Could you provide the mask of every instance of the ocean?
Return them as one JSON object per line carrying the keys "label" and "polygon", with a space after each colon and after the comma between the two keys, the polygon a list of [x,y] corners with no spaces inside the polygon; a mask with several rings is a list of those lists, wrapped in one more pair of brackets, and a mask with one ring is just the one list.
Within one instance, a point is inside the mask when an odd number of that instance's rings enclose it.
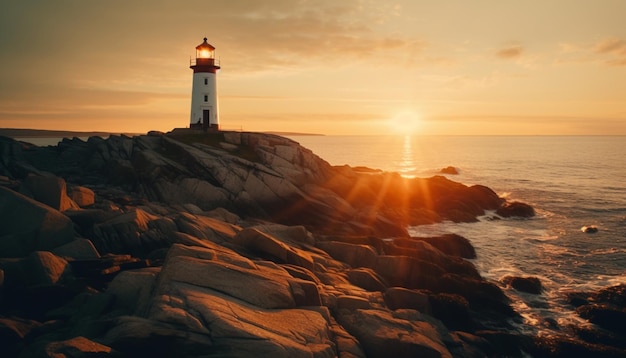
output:
{"label": "ocean", "polygon": [[[434,236],[446,233],[456,233],[472,241],[478,257],[472,261],[486,279],[499,283],[506,275],[538,277],[545,291],[540,295],[525,294],[500,285],[513,301],[514,308],[523,315],[525,323],[518,326],[521,332],[537,334],[553,334],[548,321],[556,321],[560,327],[585,324],[566,302],[566,292],[593,290],[626,282],[626,136],[315,136],[290,136],[333,165],[363,166],[397,172],[408,177],[428,177],[439,174],[442,168],[453,166],[459,170],[459,175],[446,175],[449,179],[469,185],[482,184],[490,187],[502,197],[531,204],[538,214],[533,218],[493,220],[495,213],[488,213],[477,223],[442,223],[408,228],[412,236]],[[598,233],[583,233],[581,227],[592,225],[598,228]]]}

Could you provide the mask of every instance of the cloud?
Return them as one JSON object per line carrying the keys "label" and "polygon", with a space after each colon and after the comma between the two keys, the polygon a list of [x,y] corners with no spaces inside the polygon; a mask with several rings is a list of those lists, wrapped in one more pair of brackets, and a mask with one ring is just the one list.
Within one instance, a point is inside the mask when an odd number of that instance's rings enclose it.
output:
{"label": "cloud", "polygon": [[523,47],[520,45],[513,45],[515,46],[510,46],[500,49],[496,52],[496,56],[502,59],[513,59],[521,57],[524,51]]}
{"label": "cloud", "polygon": [[626,40],[617,38],[608,38],[600,41],[592,46],[593,52],[599,55],[605,56],[605,63],[612,66],[626,66]]}
{"label": "cloud", "polygon": [[211,43],[217,47],[217,55],[222,58],[222,63],[234,72],[241,74],[252,72],[276,71],[300,69],[304,66],[349,66],[357,62],[394,64],[410,56],[419,56],[426,45],[424,41],[402,33],[389,33],[377,31],[380,26],[395,16],[393,6],[365,1],[341,1],[321,0],[313,2],[309,1],[243,1],[239,0],[222,4],[217,10],[204,13],[205,19],[194,19],[198,14],[190,14],[192,21],[205,21],[211,25],[212,33],[207,35]]}
{"label": "cloud", "polygon": [[602,54],[626,54],[626,41],[622,39],[614,38],[611,38],[602,40],[594,45],[595,52]]}

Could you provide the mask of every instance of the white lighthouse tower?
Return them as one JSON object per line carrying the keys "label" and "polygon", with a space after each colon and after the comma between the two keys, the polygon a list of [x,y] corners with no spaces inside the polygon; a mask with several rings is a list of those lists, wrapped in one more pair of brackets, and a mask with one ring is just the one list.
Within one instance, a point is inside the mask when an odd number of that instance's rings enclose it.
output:
{"label": "white lighthouse tower", "polygon": [[194,71],[193,76],[191,105],[190,128],[195,129],[200,129],[204,131],[215,131],[219,130],[219,118],[217,92],[216,74],[218,69],[220,69],[219,63],[215,59],[215,48],[207,42],[207,38],[204,38],[204,42],[196,47],[196,58],[190,61],[190,68]]}

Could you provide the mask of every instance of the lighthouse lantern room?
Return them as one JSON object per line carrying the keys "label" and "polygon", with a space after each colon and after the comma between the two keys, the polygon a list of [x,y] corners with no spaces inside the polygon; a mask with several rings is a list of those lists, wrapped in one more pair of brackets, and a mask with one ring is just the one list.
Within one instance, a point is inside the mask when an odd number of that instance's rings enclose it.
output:
{"label": "lighthouse lantern room", "polygon": [[207,38],[204,38],[204,42],[196,47],[196,58],[190,60],[190,67],[193,71],[192,95],[191,100],[191,116],[190,128],[195,129],[200,129],[204,131],[215,131],[219,130],[219,116],[217,94],[216,72],[221,68],[215,58],[215,48],[207,42]]}

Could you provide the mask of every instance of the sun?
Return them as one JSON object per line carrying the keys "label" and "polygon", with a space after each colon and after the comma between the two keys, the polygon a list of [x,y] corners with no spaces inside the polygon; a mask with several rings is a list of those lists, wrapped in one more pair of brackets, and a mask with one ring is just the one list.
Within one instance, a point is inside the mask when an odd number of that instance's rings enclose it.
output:
{"label": "sun", "polygon": [[404,135],[408,135],[415,134],[419,130],[421,123],[421,116],[416,112],[412,110],[405,110],[400,112],[399,112],[392,117],[388,119],[388,123],[389,129],[393,134]]}

